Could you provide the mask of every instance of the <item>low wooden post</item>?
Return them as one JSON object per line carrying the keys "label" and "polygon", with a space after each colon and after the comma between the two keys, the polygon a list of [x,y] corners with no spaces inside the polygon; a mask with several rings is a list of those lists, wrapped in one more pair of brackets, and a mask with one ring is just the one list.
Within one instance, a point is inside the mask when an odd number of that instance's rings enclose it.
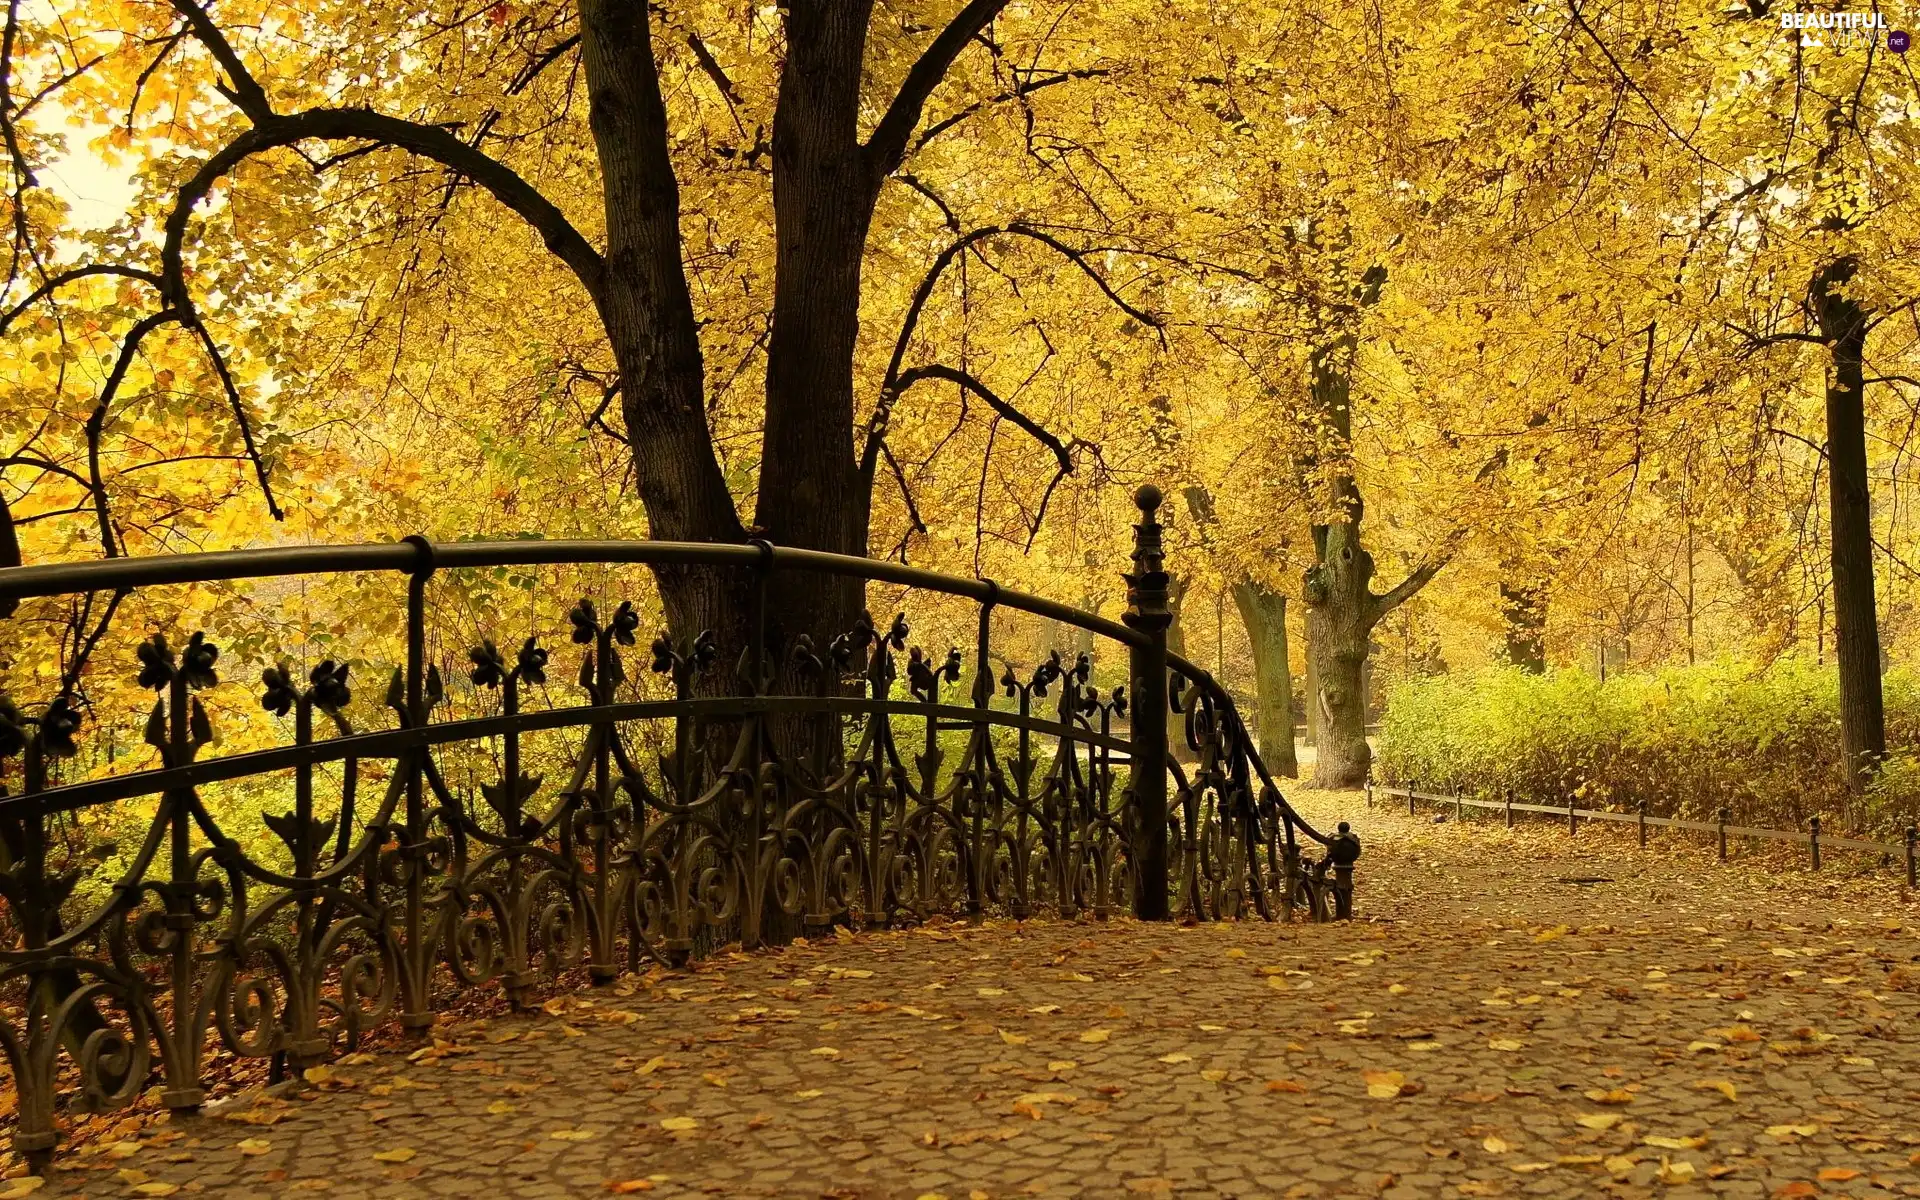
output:
{"label": "low wooden post", "polygon": [[1906,867],[1908,886],[1912,888],[1920,885],[1920,863],[1916,859],[1917,844],[1920,844],[1920,827],[1909,825],[1905,833]]}
{"label": "low wooden post", "polygon": [[1513,789],[1507,786],[1504,790],[1505,810],[1505,825],[1508,830],[1512,830],[1514,826]]}
{"label": "low wooden post", "polygon": [[1723,805],[1717,812],[1718,854],[1719,861],[1723,863],[1727,861],[1728,853],[1727,827],[1731,811]]}
{"label": "low wooden post", "polygon": [[1465,811],[1463,794],[1460,788],[1456,785],[1456,807],[1455,817],[1456,821],[1464,820]]}
{"label": "low wooden post", "polygon": [[1576,811],[1577,797],[1569,796],[1567,804],[1567,815],[1568,829],[1570,837],[1577,836],[1577,818]]}
{"label": "low wooden post", "polygon": [[1809,818],[1809,844],[1812,870],[1817,871],[1821,869],[1821,857],[1820,836],[1821,818],[1816,815]]}
{"label": "low wooden post", "polygon": [[1647,813],[1647,802],[1642,798],[1637,805],[1638,842],[1640,849],[1645,849],[1647,845],[1648,834]]}
{"label": "low wooden post", "polygon": [[1409,777],[1407,788],[1408,810],[1409,816],[1417,815],[1415,809],[1417,785],[1417,778]]}

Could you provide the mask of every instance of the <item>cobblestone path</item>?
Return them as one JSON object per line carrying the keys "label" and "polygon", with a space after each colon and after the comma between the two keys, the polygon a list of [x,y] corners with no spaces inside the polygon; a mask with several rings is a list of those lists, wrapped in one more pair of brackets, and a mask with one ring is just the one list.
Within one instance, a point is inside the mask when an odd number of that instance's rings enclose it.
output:
{"label": "cobblestone path", "polygon": [[540,1014],[446,1023],[422,1052],[353,1056],[292,1097],[246,1096],[191,1119],[129,1125],[64,1158],[39,1195],[276,1197],[585,1197],[615,1194],[809,1197],[1458,1196],[1920,1196],[1916,964],[1920,923],[1887,870],[1858,880],[1757,866],[1716,867],[1698,848],[1643,853],[1587,833],[1570,849],[1564,830],[1503,831],[1359,810],[1358,797],[1309,797],[1314,817],[1350,816],[1368,841],[1358,891],[1362,921],[1350,926],[1145,927],[1129,922],[1000,922],[838,938],[558,997]]}

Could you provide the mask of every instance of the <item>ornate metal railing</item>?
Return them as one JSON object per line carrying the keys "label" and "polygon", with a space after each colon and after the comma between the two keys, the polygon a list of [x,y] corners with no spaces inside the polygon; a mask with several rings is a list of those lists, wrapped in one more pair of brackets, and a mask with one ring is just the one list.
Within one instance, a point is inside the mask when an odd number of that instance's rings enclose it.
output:
{"label": "ornate metal railing", "polygon": [[[1225,692],[1193,664],[1169,656],[1157,490],[1142,488],[1126,619],[1121,625],[984,581],[772,545],[532,541],[277,549],[0,570],[0,601],[216,581],[372,571],[406,576],[405,660],[385,693],[391,727],[356,730],[346,711],[359,678],[332,660],[299,677],[284,665],[264,671],[259,703],[294,723],[293,744],[202,759],[214,729],[200,694],[218,683],[219,649],[198,632],[177,647],[158,634],[138,647],[139,684],[157,694],[144,733],[159,766],[63,783],[49,766],[76,748],[77,709],[61,696],[31,715],[0,701],[0,759],[19,758],[0,802],[0,1039],[19,1097],[13,1146],[40,1162],[57,1146],[56,1099],[88,1111],[127,1105],[158,1077],[166,1106],[190,1110],[206,1098],[204,1062],[211,1044],[296,1069],[319,1062],[384,1024],[421,1032],[453,989],[496,986],[522,1006],[543,976],[578,967],[601,982],[649,957],[672,963],[734,939],[748,946],[815,927],[989,912],[1105,915],[1129,906],[1141,918],[1348,917],[1357,838],[1317,833],[1283,800]],[[466,568],[588,563],[750,570],[758,581],[749,648],[656,639],[649,665],[671,683],[671,699],[640,699],[622,659],[637,642],[637,610],[582,601],[568,614],[583,704],[524,707],[555,663],[536,637],[509,654],[485,640],[467,655],[468,683],[500,696],[490,714],[435,721],[448,690],[428,651],[428,580]],[[912,648],[904,619],[882,629],[865,617],[828,647],[766,644],[768,584],[782,572],[819,572],[946,593],[979,605],[973,656]],[[1059,621],[1126,649],[1132,688],[1096,689],[1085,654],[1068,664],[1055,652],[1030,672],[995,671],[990,615],[1003,608]],[[110,875],[61,832],[77,813],[158,797],[137,846]],[[266,832],[249,845],[224,826],[202,789],[276,779],[286,812],[258,811]],[[498,777],[458,786],[441,759],[483,745]],[[735,694],[706,694],[700,677],[736,653]],[[632,744],[640,727],[672,744],[645,768]],[[807,721],[832,727],[802,752],[781,731]],[[559,787],[526,770],[531,756],[562,769]],[[818,680],[810,694],[773,694],[775,680]],[[1168,753],[1173,717],[1187,754]]]}

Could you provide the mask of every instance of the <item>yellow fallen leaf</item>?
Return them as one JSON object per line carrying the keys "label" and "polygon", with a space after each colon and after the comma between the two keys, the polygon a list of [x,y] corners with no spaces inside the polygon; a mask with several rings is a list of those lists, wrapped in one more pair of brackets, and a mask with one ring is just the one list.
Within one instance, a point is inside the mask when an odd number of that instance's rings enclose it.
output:
{"label": "yellow fallen leaf", "polygon": [[1005,990],[997,987],[981,987],[976,989],[976,994],[985,998],[993,998],[1006,995]]}
{"label": "yellow fallen leaf", "polygon": [[840,1052],[837,1048],[829,1046],[821,1046],[815,1048],[810,1051],[812,1055],[829,1059],[838,1059],[840,1056]]}
{"label": "yellow fallen leaf", "polygon": [[1642,1139],[1643,1144],[1657,1148],[1673,1150],[1697,1150],[1705,1147],[1708,1141],[1706,1135],[1699,1135],[1684,1137],[1672,1137],[1653,1134]]}
{"label": "yellow fallen leaf", "polygon": [[403,1163],[415,1157],[417,1151],[406,1146],[393,1149],[375,1152],[372,1156],[375,1161],[385,1163]]}
{"label": "yellow fallen leaf", "polygon": [[1371,1098],[1381,1099],[1399,1097],[1405,1082],[1404,1076],[1401,1072],[1392,1070],[1368,1070],[1361,1073],[1366,1086],[1367,1095]]}
{"label": "yellow fallen leaf", "polygon": [[1661,1182],[1672,1185],[1689,1182],[1695,1178],[1696,1168],[1692,1162],[1685,1160],[1670,1162],[1664,1156],[1656,1176]]}
{"label": "yellow fallen leaf", "polygon": [[496,1100],[488,1105],[485,1111],[491,1115],[506,1115],[517,1111],[516,1106],[504,1100]]}
{"label": "yellow fallen leaf", "polygon": [[1397,996],[1406,994],[1412,990],[1406,985],[1399,983],[1394,983],[1389,985],[1388,990],[1391,995]]}
{"label": "yellow fallen leaf", "polygon": [[1247,953],[1244,949],[1233,948],[1226,951],[1224,956],[1230,959],[1243,959],[1247,957]]}
{"label": "yellow fallen leaf", "polygon": [[1723,1048],[1721,1043],[1715,1041],[1697,1040],[1690,1043],[1687,1048],[1690,1053],[1699,1053],[1717,1051]]}
{"label": "yellow fallen leaf", "polygon": [[1269,975],[1267,979],[1268,986],[1275,990],[1293,990],[1291,985],[1284,977],[1277,975]]}
{"label": "yellow fallen leaf", "polygon": [[1832,1167],[1820,1169],[1816,1177],[1820,1182],[1847,1182],[1861,1176],[1864,1172],[1851,1168]]}
{"label": "yellow fallen leaf", "polygon": [[1525,1043],[1517,1039],[1507,1038],[1494,1038],[1489,1041],[1489,1048],[1496,1051],[1508,1052],[1520,1050],[1524,1048]]}
{"label": "yellow fallen leaf", "polygon": [[676,1116],[662,1119],[659,1123],[661,1128],[670,1132],[679,1132],[688,1131],[698,1128],[700,1123],[696,1118],[684,1116]]}
{"label": "yellow fallen leaf", "polygon": [[1172,1052],[1159,1057],[1158,1061],[1166,1064],[1175,1065],[1193,1061],[1191,1055],[1179,1052]]}
{"label": "yellow fallen leaf", "polygon": [[1721,1032],[1728,1041],[1747,1043],[1759,1042],[1765,1039],[1748,1025],[1742,1024],[1729,1027]]}
{"label": "yellow fallen leaf", "polygon": [[1605,1131],[1620,1123],[1623,1118],[1619,1113],[1594,1113],[1577,1118],[1577,1123],[1586,1128],[1598,1131]]}
{"label": "yellow fallen leaf", "polygon": [[1027,1036],[1000,1029],[998,1033],[1003,1042],[1011,1046],[1018,1046],[1027,1044],[1029,1040]]}
{"label": "yellow fallen leaf", "polygon": [[1723,1079],[1708,1079],[1698,1081],[1694,1086],[1701,1089],[1717,1091],[1730,1101],[1737,1100],[1738,1090],[1733,1082]]}
{"label": "yellow fallen leaf", "polygon": [[1800,1124],[1779,1124],[1766,1127],[1764,1131],[1768,1135],[1776,1138],[1799,1137],[1810,1137],[1820,1132],[1820,1125],[1811,1123]]}
{"label": "yellow fallen leaf", "polygon": [[122,1168],[115,1172],[115,1176],[121,1182],[130,1186],[137,1185],[149,1181],[151,1177],[144,1171],[134,1168]]}
{"label": "yellow fallen leaf", "polygon": [[1608,1156],[1604,1161],[1603,1166],[1611,1175],[1624,1175],[1630,1173],[1638,1162],[1637,1158],[1625,1155]]}
{"label": "yellow fallen leaf", "polygon": [[0,1182],[0,1200],[15,1200],[29,1195],[43,1186],[46,1182],[44,1178],[36,1175],[30,1175]]}
{"label": "yellow fallen leaf", "polygon": [[1504,1154],[1509,1152],[1513,1149],[1512,1145],[1496,1135],[1489,1135],[1482,1140],[1482,1147],[1490,1153],[1499,1154]]}
{"label": "yellow fallen leaf", "polygon": [[1562,924],[1543,931],[1534,937],[1534,943],[1546,943],[1557,939],[1567,934],[1570,930],[1569,926]]}
{"label": "yellow fallen leaf", "polygon": [[637,1070],[636,1074],[644,1076],[649,1075],[659,1070],[677,1068],[680,1064],[662,1055],[658,1055],[651,1058]]}
{"label": "yellow fallen leaf", "polygon": [[1206,1069],[1201,1072],[1202,1078],[1209,1082],[1220,1082],[1224,1081],[1227,1075],[1227,1071],[1223,1069]]}
{"label": "yellow fallen leaf", "polygon": [[1062,1072],[1074,1070],[1079,1065],[1073,1060],[1054,1060],[1047,1063],[1047,1070],[1055,1072]]}
{"label": "yellow fallen leaf", "polygon": [[1017,1100],[1012,1107],[1012,1112],[1017,1115],[1023,1115],[1034,1121],[1042,1119],[1044,1112],[1036,1105]]}
{"label": "yellow fallen leaf", "polygon": [[236,1149],[244,1156],[256,1156],[263,1155],[271,1151],[272,1147],[271,1143],[265,1139],[249,1138],[236,1143]]}
{"label": "yellow fallen leaf", "polygon": [[552,1139],[573,1142],[582,1142],[590,1140],[597,1136],[597,1131],[588,1129],[564,1129],[551,1131],[548,1136]]}
{"label": "yellow fallen leaf", "polygon": [[1079,1035],[1079,1040],[1083,1043],[1103,1043],[1109,1040],[1111,1030],[1104,1028],[1092,1028]]}
{"label": "yellow fallen leaf", "polygon": [[335,1077],[331,1067],[324,1065],[317,1065],[305,1069],[302,1076],[306,1082],[317,1085],[331,1081]]}
{"label": "yellow fallen leaf", "polygon": [[807,1089],[795,1093],[795,1098],[806,1100],[819,1098],[825,1093],[819,1089]]}
{"label": "yellow fallen leaf", "polygon": [[1591,1089],[1584,1093],[1587,1098],[1596,1103],[1614,1105],[1623,1105],[1631,1103],[1634,1099],[1634,1094],[1624,1089],[1613,1089],[1609,1090]]}
{"label": "yellow fallen leaf", "polygon": [[142,1147],[138,1141],[129,1139],[103,1146],[103,1152],[112,1158],[119,1159],[130,1157],[138,1152]]}

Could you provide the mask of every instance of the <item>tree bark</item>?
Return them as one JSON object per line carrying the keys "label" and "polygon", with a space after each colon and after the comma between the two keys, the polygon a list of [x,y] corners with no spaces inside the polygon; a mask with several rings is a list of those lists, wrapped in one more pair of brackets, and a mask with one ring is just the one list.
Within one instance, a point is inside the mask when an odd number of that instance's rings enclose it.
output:
{"label": "tree bark", "polygon": [[1543,674],[1546,668],[1545,631],[1548,599],[1545,590],[1537,585],[1515,584],[1504,581],[1500,584],[1501,608],[1506,625],[1505,640],[1507,660],[1527,673]]}
{"label": "tree bark", "polygon": [[[1307,611],[1308,652],[1314,692],[1308,697],[1317,727],[1314,787],[1329,789],[1359,788],[1369,774],[1372,752],[1366,740],[1366,663],[1373,630],[1380,620],[1423,587],[1443,565],[1444,558],[1423,563],[1390,591],[1376,595],[1371,589],[1375,561],[1362,543],[1363,499],[1350,468],[1342,467],[1331,472],[1330,521],[1312,526],[1316,562],[1307,572],[1303,590]],[[1337,463],[1349,462],[1352,428],[1350,376],[1358,339],[1349,331],[1314,350],[1310,365],[1310,405],[1332,436]],[[1369,302],[1384,275],[1370,271]]]}
{"label": "tree bark", "polygon": [[1846,257],[1817,272],[1809,289],[1812,307],[1831,357],[1826,396],[1826,410],[1835,650],[1839,679],[1842,742],[1851,790],[1861,792],[1884,757],[1886,749],[1879,640],[1873,570],[1871,511],[1865,447],[1863,358],[1869,315],[1857,301],[1836,291],[1852,281],[1858,268],[1855,260]]}
{"label": "tree bark", "polygon": [[1247,634],[1254,662],[1257,694],[1256,731],[1259,751],[1269,770],[1293,779],[1299,777],[1293,734],[1292,688],[1286,620],[1287,597],[1255,582],[1241,582],[1233,585],[1233,598]]}

